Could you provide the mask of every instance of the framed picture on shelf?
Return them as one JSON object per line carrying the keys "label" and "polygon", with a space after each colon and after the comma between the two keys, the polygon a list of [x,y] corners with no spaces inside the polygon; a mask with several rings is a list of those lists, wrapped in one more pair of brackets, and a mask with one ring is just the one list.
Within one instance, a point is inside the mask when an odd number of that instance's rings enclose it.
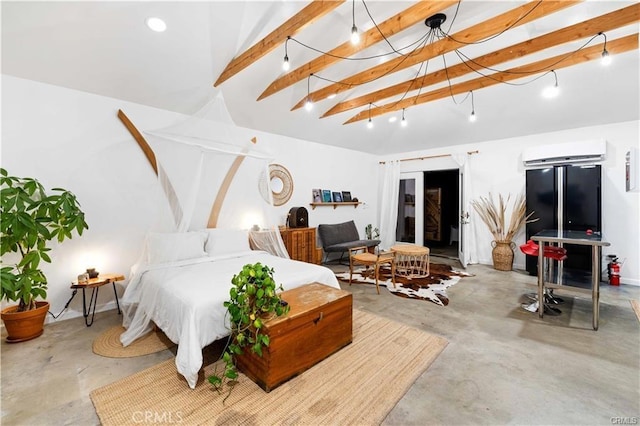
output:
{"label": "framed picture on shelf", "polygon": [[343,201],[342,197],[342,193],[340,192],[332,192],[333,202],[341,202]]}
{"label": "framed picture on shelf", "polygon": [[351,202],[352,200],[351,194],[350,191],[342,191],[342,201],[345,202]]}
{"label": "framed picture on shelf", "polygon": [[312,189],[312,199],[314,203],[318,203],[322,202],[322,194],[320,189]]}
{"label": "framed picture on shelf", "polygon": [[331,191],[329,190],[322,190],[322,202],[332,202]]}

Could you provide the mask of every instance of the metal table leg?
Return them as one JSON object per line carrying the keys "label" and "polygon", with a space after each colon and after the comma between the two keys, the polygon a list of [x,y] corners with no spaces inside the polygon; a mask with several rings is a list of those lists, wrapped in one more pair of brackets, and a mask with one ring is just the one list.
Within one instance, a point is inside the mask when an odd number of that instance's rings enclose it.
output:
{"label": "metal table leg", "polygon": [[539,317],[542,318],[544,313],[544,251],[545,242],[539,242],[538,247],[538,301]]}
{"label": "metal table leg", "polygon": [[[89,327],[93,324],[97,302],[99,287],[93,287],[92,292],[88,308],[87,309],[85,293],[85,288],[82,288],[83,294],[83,314],[85,321],[86,326]],[[90,323],[88,318],[91,313],[91,320]],[[93,304],[93,309],[91,308]]]}
{"label": "metal table leg", "polygon": [[593,315],[593,329],[597,331],[599,324],[599,296],[600,274],[600,264],[599,247],[593,244],[592,249],[592,293]]}
{"label": "metal table leg", "polygon": [[116,289],[115,281],[113,282],[112,282],[114,293],[116,304],[117,304],[118,314],[121,314],[121,309],[120,309],[118,297]]}

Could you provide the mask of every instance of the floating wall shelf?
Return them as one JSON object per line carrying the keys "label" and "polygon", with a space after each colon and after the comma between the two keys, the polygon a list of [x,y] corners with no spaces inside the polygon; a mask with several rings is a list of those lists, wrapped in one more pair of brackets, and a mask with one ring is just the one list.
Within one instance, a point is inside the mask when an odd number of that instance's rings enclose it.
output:
{"label": "floating wall shelf", "polygon": [[355,208],[359,207],[357,206],[364,203],[360,202],[323,202],[321,203],[310,203],[310,204],[313,210],[314,209],[318,206],[333,206],[334,210],[337,206],[352,206]]}

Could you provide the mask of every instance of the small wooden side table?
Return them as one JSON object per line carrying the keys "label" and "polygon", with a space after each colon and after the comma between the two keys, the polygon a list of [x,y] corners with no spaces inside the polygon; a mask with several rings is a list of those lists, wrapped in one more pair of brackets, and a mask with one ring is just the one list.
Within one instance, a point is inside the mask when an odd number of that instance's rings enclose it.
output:
{"label": "small wooden side table", "polygon": [[[73,290],[72,299],[74,297],[78,289],[82,289],[83,299],[83,314],[86,326],[89,327],[93,324],[99,289],[102,286],[111,283],[113,287],[116,302],[118,310],[118,314],[121,314],[118,297],[115,284],[117,281],[121,281],[125,279],[124,275],[114,274],[101,274],[96,278],[91,278],[85,283],[72,282],[71,287]],[[87,305],[85,291],[90,288],[92,291],[88,307]],[[91,315],[91,319],[89,322],[89,315]]]}
{"label": "small wooden side table", "polygon": [[427,247],[408,244],[401,244],[390,247],[390,250],[396,254],[396,272],[400,275],[410,279],[426,277],[429,275],[429,257],[430,251]]}

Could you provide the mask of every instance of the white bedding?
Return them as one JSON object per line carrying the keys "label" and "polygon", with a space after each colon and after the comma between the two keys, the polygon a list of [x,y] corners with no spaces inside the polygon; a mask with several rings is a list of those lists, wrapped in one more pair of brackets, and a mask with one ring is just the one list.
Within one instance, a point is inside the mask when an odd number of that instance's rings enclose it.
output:
{"label": "white bedding", "polygon": [[216,340],[228,335],[228,320],[223,302],[228,299],[232,276],[240,271],[245,264],[259,262],[273,268],[275,281],[286,290],[316,281],[339,289],[338,282],[333,272],[325,267],[273,256],[262,251],[246,251],[220,256],[199,258],[143,267],[133,275],[123,297],[126,332],[122,334],[120,340],[126,346],[149,331],[151,320],[178,346],[176,365],[178,372],[184,376],[191,388],[195,388],[198,373],[203,364],[202,348]]}

